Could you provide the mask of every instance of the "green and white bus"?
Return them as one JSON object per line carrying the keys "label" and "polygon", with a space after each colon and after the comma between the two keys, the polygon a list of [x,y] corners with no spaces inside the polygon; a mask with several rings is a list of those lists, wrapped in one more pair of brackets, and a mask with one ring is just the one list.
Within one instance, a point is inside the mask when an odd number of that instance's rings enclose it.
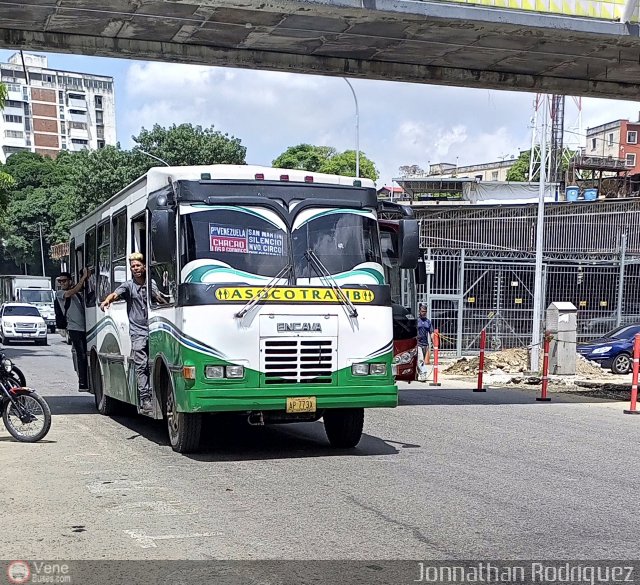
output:
{"label": "green and white bus", "polygon": [[[393,338],[391,299],[382,264],[375,189],[371,180],[257,166],[213,165],[153,168],[71,228],[70,266],[78,276],[85,265],[93,271],[84,288],[91,387],[99,413],[110,415],[121,403],[138,404],[125,302],[114,302],[104,314],[99,308],[100,301],[131,275],[126,257],[133,252],[144,253],[148,279],[154,279],[164,302],[148,299],[150,372],[155,419],[166,417],[170,442],[177,452],[197,450],[203,421],[215,421],[208,413],[232,412],[246,416],[252,425],[322,420],[331,446],[348,449],[361,440],[365,407],[396,407],[397,391],[392,372]],[[399,235],[401,262],[404,267],[415,267],[418,253],[418,228],[416,220],[404,220]]]}

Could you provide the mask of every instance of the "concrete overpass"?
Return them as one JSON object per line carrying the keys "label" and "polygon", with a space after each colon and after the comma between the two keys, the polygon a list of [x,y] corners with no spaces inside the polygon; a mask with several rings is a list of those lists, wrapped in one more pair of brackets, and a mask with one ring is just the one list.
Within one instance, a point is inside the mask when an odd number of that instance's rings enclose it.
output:
{"label": "concrete overpass", "polygon": [[[640,42],[638,25],[615,21],[617,0],[612,0],[611,19],[552,13],[552,7],[535,2],[534,9],[547,12],[482,6],[456,2],[383,0],[101,0],[100,5],[94,0],[0,0],[0,47],[247,68],[482,88],[517,90],[620,99],[640,100]],[[584,0],[591,3],[583,12],[594,13],[593,6],[606,8],[601,0]],[[637,14],[637,7],[627,4],[626,15]]]}

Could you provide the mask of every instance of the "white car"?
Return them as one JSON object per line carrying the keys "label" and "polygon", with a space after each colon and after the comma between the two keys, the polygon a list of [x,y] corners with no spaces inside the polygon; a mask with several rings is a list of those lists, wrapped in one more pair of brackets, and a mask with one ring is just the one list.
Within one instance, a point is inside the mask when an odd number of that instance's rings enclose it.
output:
{"label": "white car", "polygon": [[47,325],[38,308],[32,305],[23,303],[7,303],[0,307],[0,341],[5,345],[16,340],[33,340],[38,345],[47,345]]}

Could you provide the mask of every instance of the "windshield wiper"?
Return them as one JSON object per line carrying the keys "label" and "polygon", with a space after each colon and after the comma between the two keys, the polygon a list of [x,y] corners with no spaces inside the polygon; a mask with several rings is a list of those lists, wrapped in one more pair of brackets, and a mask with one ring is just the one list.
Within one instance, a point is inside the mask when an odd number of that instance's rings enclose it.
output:
{"label": "windshield wiper", "polygon": [[317,256],[313,250],[310,249],[305,252],[305,256],[310,265],[312,265],[319,276],[324,282],[330,286],[336,295],[342,302],[343,306],[348,307],[350,314],[349,316],[354,318],[358,316],[357,310],[344,291]]}
{"label": "windshield wiper", "polygon": [[292,263],[288,263],[267,283],[263,287],[254,298],[247,302],[239,312],[235,314],[235,318],[242,318],[257,304],[268,297],[269,292],[276,284],[279,280],[292,271],[293,267]]}

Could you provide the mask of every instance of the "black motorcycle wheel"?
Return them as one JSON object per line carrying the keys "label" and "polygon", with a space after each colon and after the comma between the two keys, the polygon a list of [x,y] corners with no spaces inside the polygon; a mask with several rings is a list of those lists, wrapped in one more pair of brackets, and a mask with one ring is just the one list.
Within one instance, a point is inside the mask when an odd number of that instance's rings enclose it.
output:
{"label": "black motorcycle wheel", "polygon": [[15,379],[21,387],[25,387],[27,386],[26,382],[26,378],[24,374],[17,366],[13,365],[12,369],[10,373],[10,374],[14,380]]}
{"label": "black motorcycle wheel", "polygon": [[42,397],[33,391],[28,394],[22,394],[15,397],[15,401],[34,418],[31,422],[23,423],[20,418],[17,408],[9,401],[5,402],[4,410],[2,416],[4,424],[8,431],[17,441],[30,443],[39,441],[46,436],[50,429],[51,423],[51,413],[48,405]]}

